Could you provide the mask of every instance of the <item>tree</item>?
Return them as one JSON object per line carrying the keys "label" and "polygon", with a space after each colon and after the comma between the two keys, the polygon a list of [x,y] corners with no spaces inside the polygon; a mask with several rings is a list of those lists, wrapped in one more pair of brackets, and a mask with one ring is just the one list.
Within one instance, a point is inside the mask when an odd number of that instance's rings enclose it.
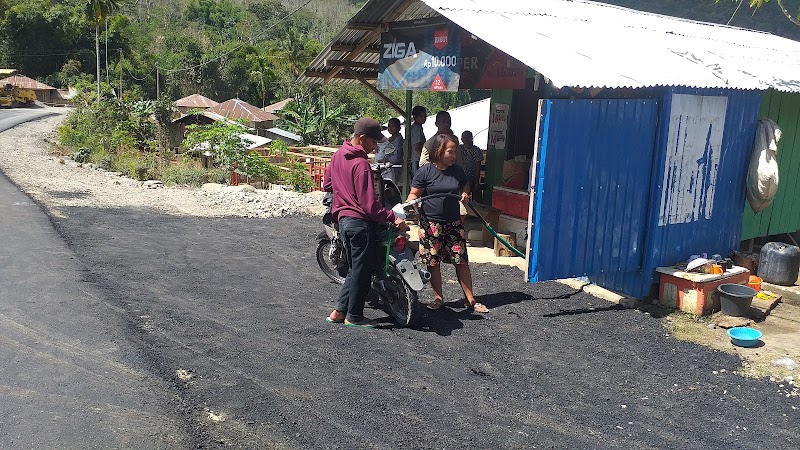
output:
{"label": "tree", "polygon": [[278,121],[278,125],[302,136],[304,144],[315,144],[320,145],[336,143],[350,131],[350,126],[356,118],[346,113],[346,105],[342,104],[335,107],[330,107],[324,96],[314,94],[298,95],[293,101],[289,102],[283,110],[282,118]]}
{"label": "tree", "polygon": [[112,12],[118,9],[122,0],[88,0],[86,4],[86,11],[88,16],[95,26],[95,42],[96,64],[97,86],[97,99],[99,102],[100,96],[101,71],[99,48],[100,25],[104,23]]}
{"label": "tree", "polygon": [[242,175],[255,178],[261,178],[268,183],[276,182],[280,177],[279,169],[268,162],[256,152],[247,150],[251,142],[241,136],[249,130],[242,125],[223,122],[215,122],[209,125],[191,125],[187,127],[189,134],[183,143],[184,148],[190,151],[209,151],[213,156],[216,164],[229,171],[233,171]]}
{"label": "tree", "polygon": [[319,43],[313,39],[309,39],[300,31],[297,28],[291,27],[287,29],[285,37],[279,41],[279,51],[285,56],[292,74],[296,78],[300,75],[300,71],[308,65],[313,59],[320,49]]}
{"label": "tree", "polygon": [[[778,6],[785,17],[796,25],[800,25],[800,7],[795,8],[799,11],[795,14],[793,16],[789,11],[785,5],[786,0],[775,0]],[[748,0],[750,8],[757,9],[763,6],[764,4],[769,2],[769,0]],[[738,10],[744,2],[746,0],[733,0],[735,3],[738,2],[738,6],[734,12],[734,16]],[[719,3],[720,0],[715,0],[715,3]],[[732,15],[731,19],[734,17]]]}

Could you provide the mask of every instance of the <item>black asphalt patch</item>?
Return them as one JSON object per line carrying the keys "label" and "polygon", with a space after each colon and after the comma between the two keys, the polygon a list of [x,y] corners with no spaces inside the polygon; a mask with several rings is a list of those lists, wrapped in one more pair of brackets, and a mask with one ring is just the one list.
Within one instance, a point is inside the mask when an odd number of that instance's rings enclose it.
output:
{"label": "black asphalt patch", "polygon": [[[53,221],[90,273],[86,276],[131,325],[124,333],[139,346],[152,371],[172,384],[199,446],[216,448],[381,449],[410,448],[677,448],[800,449],[798,398],[787,398],[774,382],[742,378],[732,373],[742,364],[738,357],[676,340],[667,334],[658,318],[614,305],[558,283],[526,284],[519,269],[483,264],[472,264],[477,299],[492,309],[488,314],[470,313],[457,306],[426,312],[420,329],[394,328],[387,320],[379,330],[354,329],[324,322],[339,288],[321,273],[314,258],[315,238],[322,228],[318,217],[260,219],[176,217],[149,210],[64,208],[64,217]],[[444,268],[447,301],[461,299],[452,268]],[[381,319],[387,315],[377,309],[367,309],[367,317]]]}

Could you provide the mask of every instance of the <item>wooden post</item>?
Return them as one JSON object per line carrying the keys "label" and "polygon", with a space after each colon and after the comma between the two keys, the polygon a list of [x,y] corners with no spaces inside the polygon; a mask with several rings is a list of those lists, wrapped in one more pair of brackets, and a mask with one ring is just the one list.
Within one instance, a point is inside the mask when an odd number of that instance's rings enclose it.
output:
{"label": "wooden post", "polygon": [[[512,257],[516,255],[502,243],[501,243],[499,239],[495,238],[494,243],[494,253],[496,257]],[[516,239],[515,234],[505,234],[497,233],[500,237],[513,246],[516,246]]]}
{"label": "wooden post", "polygon": [[406,101],[405,124],[405,132],[403,165],[401,178],[402,186],[402,198],[404,202],[410,192],[409,169],[411,152],[413,149],[411,145],[410,136],[411,125],[413,121],[412,115],[413,103],[413,92],[410,90],[406,90]]}

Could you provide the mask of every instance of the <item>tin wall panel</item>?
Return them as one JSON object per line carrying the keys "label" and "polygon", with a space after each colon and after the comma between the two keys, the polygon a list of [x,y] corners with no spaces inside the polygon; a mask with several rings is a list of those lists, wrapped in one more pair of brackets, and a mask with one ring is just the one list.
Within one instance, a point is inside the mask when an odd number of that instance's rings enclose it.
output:
{"label": "tin wall panel", "polygon": [[[649,211],[643,276],[640,286],[631,286],[629,293],[640,297],[647,294],[652,284],[657,282],[655,268],[685,260],[692,254],[704,253],[725,255],[739,247],[742,219],[741,206],[745,200],[745,183],[746,171],[761,104],[761,92],[755,91],[678,88],[666,88],[661,106],[655,162],[650,192],[652,206]],[[724,126],[715,180],[703,189],[713,189],[713,200],[704,214],[692,216],[688,222],[664,221],[664,192],[673,189],[661,176],[667,170],[670,152],[674,151],[669,145],[669,121],[672,109],[673,94],[727,97]],[[683,184],[695,182],[695,188],[703,188],[695,179],[679,177]]]}
{"label": "tin wall panel", "polygon": [[652,165],[656,132],[658,101],[641,99],[617,100],[547,100],[543,102],[539,163],[537,167],[536,202],[532,232],[529,280],[535,281],[576,276],[587,276],[594,281],[598,279],[608,288],[626,291],[641,271]]}
{"label": "tin wall panel", "polygon": [[742,240],[784,233],[791,233],[800,229],[800,94],[779,92],[771,90],[764,94],[761,106],[761,118],[769,118],[776,122],[781,130],[782,136],[778,144],[779,188],[772,205],[759,213],[754,213],[746,201],[744,207],[742,231]]}

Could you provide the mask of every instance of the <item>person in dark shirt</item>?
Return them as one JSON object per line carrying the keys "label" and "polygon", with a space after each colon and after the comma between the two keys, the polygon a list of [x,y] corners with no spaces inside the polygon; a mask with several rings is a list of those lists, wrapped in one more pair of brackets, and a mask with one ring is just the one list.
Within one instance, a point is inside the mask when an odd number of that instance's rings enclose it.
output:
{"label": "person in dark shirt", "polygon": [[[435,297],[427,307],[431,309],[438,309],[444,304],[440,263],[449,263],[455,266],[457,277],[464,293],[467,308],[480,313],[488,312],[488,308],[475,300],[472,290],[472,277],[468,261],[465,230],[460,215],[459,201],[449,197],[440,197],[424,201],[421,208],[419,237],[420,241],[419,257],[421,262],[426,264],[431,276],[431,284]],[[445,193],[460,194],[462,204],[469,201],[470,187],[467,177],[462,168],[456,164],[458,153],[458,141],[453,135],[439,134],[432,140],[431,163],[420,167],[414,177],[407,201],[434,194]]]}
{"label": "person in dark shirt", "polygon": [[386,140],[381,131],[381,126],[376,120],[364,117],[354,123],[354,134],[333,156],[326,172],[323,185],[323,190],[333,193],[332,214],[338,225],[350,268],[340,292],[333,312],[325,319],[329,322],[361,327],[374,327],[374,322],[366,319],[363,314],[364,305],[370,286],[376,254],[375,232],[377,224],[393,223],[403,231],[408,228],[404,220],[397,218],[381,204],[374,188],[374,179],[367,155],[377,148],[378,143]]}

